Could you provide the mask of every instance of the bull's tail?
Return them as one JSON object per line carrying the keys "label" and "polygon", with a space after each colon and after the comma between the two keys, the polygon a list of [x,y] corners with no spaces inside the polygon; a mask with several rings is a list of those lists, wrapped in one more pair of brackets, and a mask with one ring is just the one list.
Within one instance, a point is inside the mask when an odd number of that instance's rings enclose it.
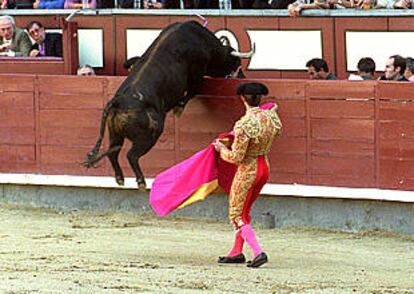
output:
{"label": "bull's tail", "polygon": [[100,132],[99,137],[93,149],[87,154],[87,159],[85,163],[84,161],[84,166],[88,168],[92,166],[109,153],[105,152],[101,155],[103,156],[98,156],[99,150],[102,144],[102,143],[104,136],[108,115],[112,107],[116,106],[116,97],[114,97],[107,103],[103,111],[102,117],[101,119]]}

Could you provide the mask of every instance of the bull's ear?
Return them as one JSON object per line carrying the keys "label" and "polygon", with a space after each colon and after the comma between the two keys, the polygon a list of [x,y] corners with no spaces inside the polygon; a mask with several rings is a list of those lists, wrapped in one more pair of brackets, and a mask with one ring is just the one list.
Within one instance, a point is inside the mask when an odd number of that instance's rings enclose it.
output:
{"label": "bull's ear", "polygon": [[230,42],[229,38],[225,36],[221,36],[219,39],[222,45],[225,46],[230,46]]}

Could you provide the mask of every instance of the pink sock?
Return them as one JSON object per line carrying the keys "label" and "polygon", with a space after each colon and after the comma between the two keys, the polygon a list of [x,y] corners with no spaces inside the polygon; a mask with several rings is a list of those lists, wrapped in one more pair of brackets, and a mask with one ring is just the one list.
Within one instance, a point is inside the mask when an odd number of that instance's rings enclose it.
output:
{"label": "pink sock", "polygon": [[235,235],[235,241],[233,246],[231,250],[228,255],[229,256],[235,256],[241,254],[243,250],[244,241],[243,237],[242,237],[240,232],[237,232]]}
{"label": "pink sock", "polygon": [[249,224],[242,226],[240,230],[241,234],[241,235],[249,245],[252,248],[254,256],[255,257],[261,253],[263,252],[256,238],[256,236],[252,227]]}

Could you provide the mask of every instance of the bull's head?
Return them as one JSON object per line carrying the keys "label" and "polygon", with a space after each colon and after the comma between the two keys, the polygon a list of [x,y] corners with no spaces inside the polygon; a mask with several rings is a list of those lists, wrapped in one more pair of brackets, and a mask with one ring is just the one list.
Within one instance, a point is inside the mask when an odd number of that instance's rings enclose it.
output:
{"label": "bull's head", "polygon": [[251,58],[255,52],[255,45],[254,43],[250,52],[243,53],[235,51],[230,45],[230,43],[226,37],[220,37],[221,47],[216,53],[209,65],[207,69],[207,75],[214,77],[225,77],[235,72],[239,67],[241,63],[241,58]]}

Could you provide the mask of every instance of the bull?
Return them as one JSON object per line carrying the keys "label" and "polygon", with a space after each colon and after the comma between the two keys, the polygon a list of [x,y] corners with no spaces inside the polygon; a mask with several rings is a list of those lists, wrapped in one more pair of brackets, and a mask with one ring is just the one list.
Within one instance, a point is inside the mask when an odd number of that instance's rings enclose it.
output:
{"label": "bull", "polygon": [[[175,107],[183,108],[188,101],[197,94],[204,76],[219,77],[225,77],[238,69],[241,63],[241,58],[250,58],[254,52],[254,48],[250,53],[241,53],[236,51],[228,44],[224,44],[210,31],[195,21],[180,23],[174,23],[163,30],[158,37],[136,63],[126,79],[121,85],[114,96],[106,105],[103,111],[100,128],[100,134],[95,146],[87,155],[87,161],[83,164],[87,167],[93,166],[107,155],[115,172],[115,178],[118,185],[124,185],[124,176],[118,161],[118,157],[125,139],[129,139],[133,144],[127,154],[127,158],[135,174],[138,187],[141,191],[147,187],[138,160],[154,146],[163,131],[166,114]],[[103,139],[107,121],[109,133],[109,148],[99,155],[99,151]]]}

